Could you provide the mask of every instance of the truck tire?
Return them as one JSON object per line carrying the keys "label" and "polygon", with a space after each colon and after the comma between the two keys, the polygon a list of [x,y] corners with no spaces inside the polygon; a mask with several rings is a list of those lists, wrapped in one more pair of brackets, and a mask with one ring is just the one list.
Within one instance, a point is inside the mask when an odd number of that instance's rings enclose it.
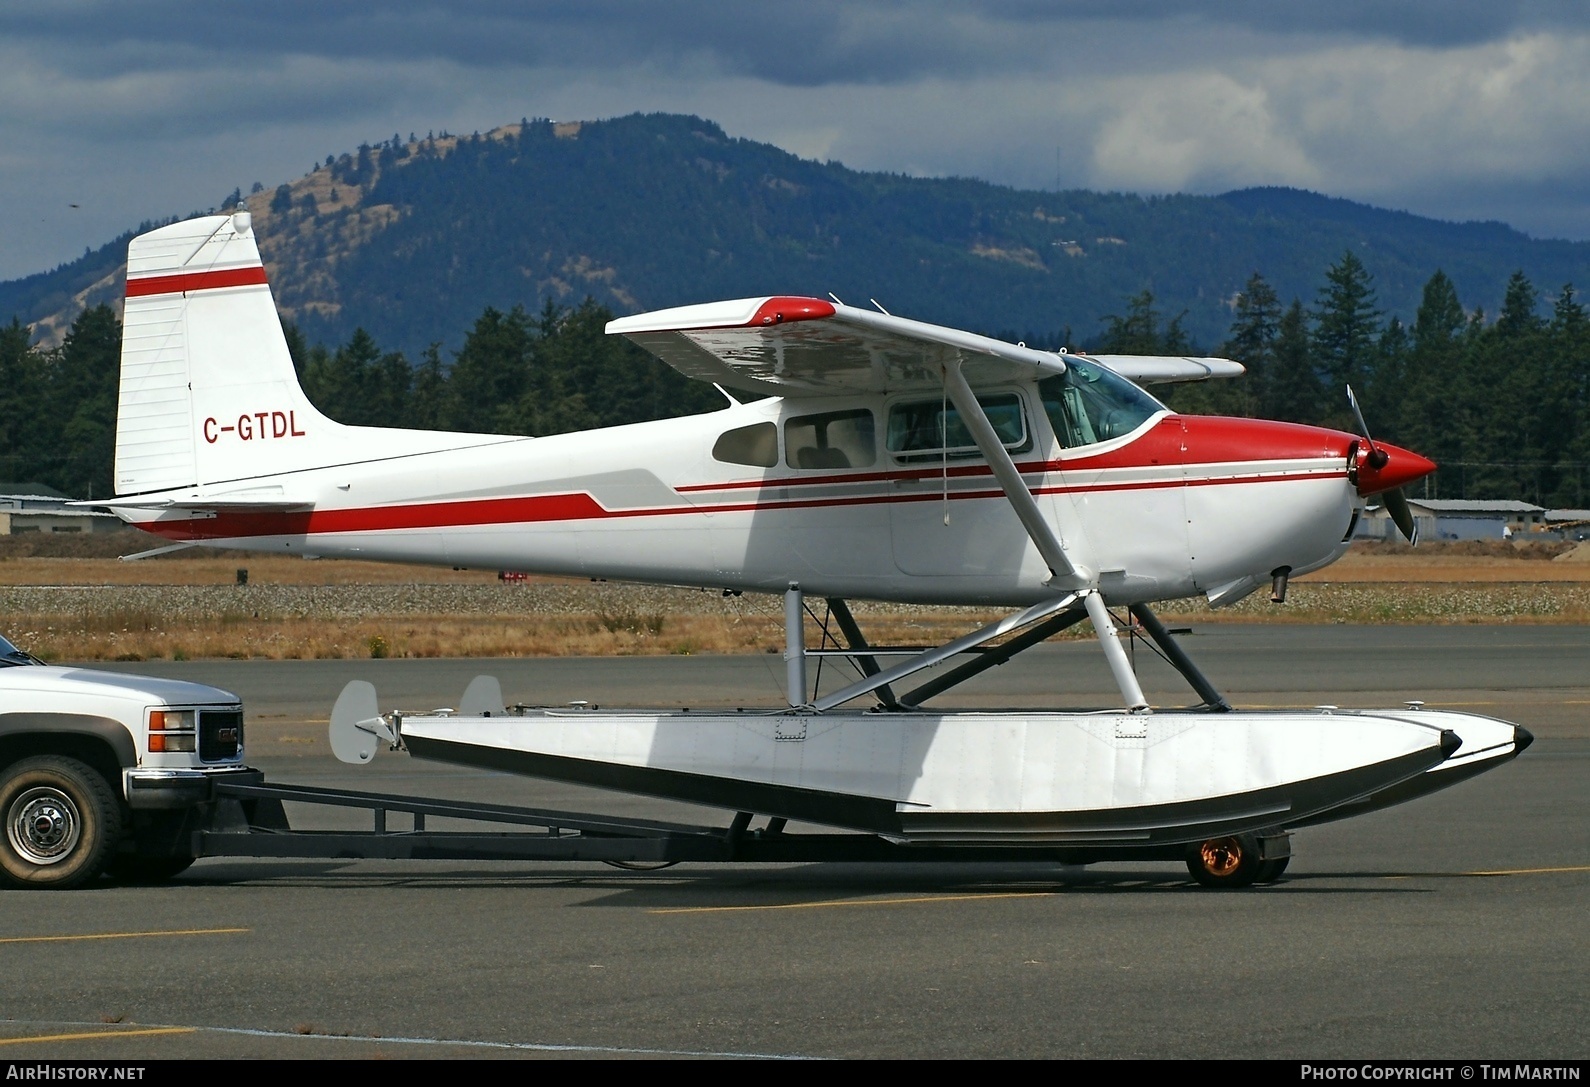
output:
{"label": "truck tire", "polygon": [[121,807],[107,780],[97,771],[76,759],[60,756],[40,756],[21,760],[0,772],[0,877],[10,886],[39,889],[68,889],[81,886],[101,876],[122,835]]}

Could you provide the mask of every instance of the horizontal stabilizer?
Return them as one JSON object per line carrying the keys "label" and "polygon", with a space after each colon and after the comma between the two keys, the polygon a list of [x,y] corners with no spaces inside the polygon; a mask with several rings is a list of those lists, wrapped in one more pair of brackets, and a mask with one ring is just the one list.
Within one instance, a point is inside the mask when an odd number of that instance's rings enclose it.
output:
{"label": "horizontal stabilizer", "polygon": [[196,498],[189,500],[174,498],[97,502],[92,505],[112,510],[177,511],[186,513],[223,512],[308,512],[314,508],[314,502],[302,500],[272,499],[212,499]]}

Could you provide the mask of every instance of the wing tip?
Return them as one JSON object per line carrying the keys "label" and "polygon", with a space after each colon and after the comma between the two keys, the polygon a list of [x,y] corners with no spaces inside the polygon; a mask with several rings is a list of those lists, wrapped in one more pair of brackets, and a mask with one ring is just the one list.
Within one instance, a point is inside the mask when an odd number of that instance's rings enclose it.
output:
{"label": "wing tip", "polygon": [[652,311],[616,319],[608,323],[605,330],[608,334],[626,334],[713,329],[767,327],[794,321],[821,319],[835,316],[836,306],[826,300],[801,296],[784,295],[728,300]]}

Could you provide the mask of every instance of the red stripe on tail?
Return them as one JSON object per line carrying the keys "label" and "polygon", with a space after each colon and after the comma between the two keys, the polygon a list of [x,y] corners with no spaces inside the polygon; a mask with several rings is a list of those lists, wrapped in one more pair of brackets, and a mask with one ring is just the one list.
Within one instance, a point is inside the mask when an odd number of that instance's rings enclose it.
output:
{"label": "red stripe on tail", "polygon": [[145,277],[127,280],[126,293],[127,298],[210,289],[267,284],[264,266],[256,266]]}

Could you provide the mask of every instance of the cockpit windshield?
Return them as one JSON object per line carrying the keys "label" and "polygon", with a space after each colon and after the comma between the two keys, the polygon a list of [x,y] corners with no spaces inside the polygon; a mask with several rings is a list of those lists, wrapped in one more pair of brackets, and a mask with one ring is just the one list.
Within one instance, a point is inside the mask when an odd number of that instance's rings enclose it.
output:
{"label": "cockpit windshield", "polygon": [[1040,380],[1039,386],[1042,402],[1057,438],[1063,447],[1071,448],[1110,440],[1130,434],[1157,412],[1166,410],[1163,405],[1128,381],[1104,367],[1072,356],[1066,358],[1067,372]]}

